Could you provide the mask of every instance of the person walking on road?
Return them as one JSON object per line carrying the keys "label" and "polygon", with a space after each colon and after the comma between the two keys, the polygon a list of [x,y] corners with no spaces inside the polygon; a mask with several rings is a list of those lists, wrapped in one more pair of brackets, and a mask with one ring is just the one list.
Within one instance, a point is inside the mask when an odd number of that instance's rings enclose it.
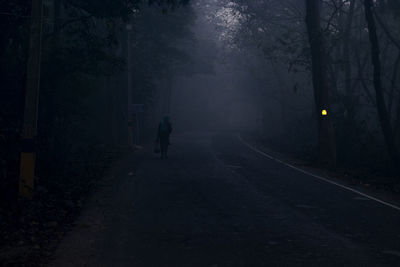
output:
{"label": "person walking on road", "polygon": [[172,124],[171,124],[169,116],[164,116],[163,120],[160,123],[158,129],[157,140],[160,145],[161,154],[161,158],[167,158],[168,150],[168,148],[170,144],[170,135],[172,131]]}

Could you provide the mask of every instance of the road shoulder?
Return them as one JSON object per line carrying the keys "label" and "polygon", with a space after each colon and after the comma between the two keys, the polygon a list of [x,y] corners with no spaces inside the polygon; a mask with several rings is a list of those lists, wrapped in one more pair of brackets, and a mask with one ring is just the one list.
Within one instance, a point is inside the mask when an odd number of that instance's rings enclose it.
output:
{"label": "road shoulder", "polygon": [[391,190],[387,190],[387,188],[380,188],[365,182],[358,178],[340,171],[336,171],[321,167],[306,161],[307,160],[300,159],[286,153],[281,153],[272,149],[255,138],[248,135],[238,134],[238,138],[243,144],[248,146],[252,150],[262,156],[272,159],[288,166],[293,166],[294,169],[299,169],[299,171],[308,174],[312,176],[321,178],[322,180],[326,180],[334,186],[337,186],[350,189],[350,191],[354,191],[359,192],[377,200],[389,204],[389,206],[393,205],[395,209],[400,209],[400,194]]}
{"label": "road shoulder", "polygon": [[106,229],[105,218],[105,211],[108,207],[110,198],[113,194],[113,188],[122,182],[128,176],[133,176],[137,167],[132,163],[137,161],[136,156],[132,154],[128,154],[115,163],[104,177],[98,182],[97,187],[88,199],[83,208],[81,214],[59,245],[56,251],[50,260],[48,266],[60,267],[67,266],[86,266],[96,251],[96,244]]}

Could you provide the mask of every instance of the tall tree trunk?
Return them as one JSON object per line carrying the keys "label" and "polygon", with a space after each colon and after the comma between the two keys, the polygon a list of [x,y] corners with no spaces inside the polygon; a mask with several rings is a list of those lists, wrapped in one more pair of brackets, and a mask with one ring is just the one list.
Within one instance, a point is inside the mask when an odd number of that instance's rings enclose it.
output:
{"label": "tall tree trunk", "polygon": [[173,80],[171,74],[169,74],[167,80],[166,97],[166,106],[165,110],[166,114],[170,114],[171,112],[172,93],[173,88]]}
{"label": "tall tree trunk", "polygon": [[352,81],[351,83],[352,72],[350,56],[350,47],[351,33],[351,29],[353,22],[354,13],[355,5],[355,0],[350,0],[349,10],[345,26],[343,42],[343,48],[344,70],[345,89],[346,99],[346,103],[347,115],[349,118],[354,119],[354,113],[355,103],[354,94],[352,88]]}
{"label": "tall tree trunk", "polygon": [[62,0],[54,0],[54,32],[58,32],[59,29],[61,24],[61,16]]}
{"label": "tall tree trunk", "polygon": [[[392,119],[394,117],[393,123],[394,123],[393,131],[393,135],[396,137],[398,135],[400,116],[400,95],[398,95],[397,100],[397,106],[395,116],[391,116]],[[394,66],[391,83],[392,91],[397,91],[397,80],[400,64],[400,50]],[[392,107],[389,110],[391,113]],[[392,99],[391,99],[391,102],[395,101]],[[394,107],[393,103],[390,105]]]}
{"label": "tall tree trunk", "polygon": [[115,104],[116,92],[115,88],[116,84],[111,82],[112,77],[104,77],[103,85],[104,89],[104,102],[105,100],[104,106],[107,110],[105,117],[106,117],[105,127],[106,137],[107,137],[106,144],[113,146],[117,145],[117,140],[115,114],[116,105]]}
{"label": "tall tree trunk", "polygon": [[[314,94],[315,105],[318,118],[318,137],[319,155],[321,163],[328,164],[332,166],[336,166],[336,151],[335,136],[331,118],[331,113],[329,99],[329,91],[327,78],[326,51],[324,46],[323,35],[321,28],[321,18],[320,11],[321,5],[320,0],[306,0],[306,23],[311,51],[312,70]],[[322,113],[323,109],[327,111],[327,115],[325,117]]]}
{"label": "tall tree trunk", "polygon": [[367,24],[369,36],[371,47],[371,56],[373,68],[373,79],[374,87],[376,95],[376,104],[380,122],[381,126],[388,152],[394,166],[398,168],[397,166],[399,162],[398,152],[395,143],[394,136],[391,124],[386,107],[384,97],[384,92],[381,77],[380,47],[378,39],[377,34],[376,26],[373,14],[373,9],[374,7],[373,0],[364,0],[364,4],[365,16]]}
{"label": "tall tree trunk", "polygon": [[[400,64],[400,50],[394,63],[393,68],[392,76],[391,81],[391,86],[389,96],[388,111],[389,119],[391,122],[393,117],[392,115],[394,103],[396,88],[397,90],[397,80],[398,72]],[[396,126],[394,126],[394,135],[396,135]]]}

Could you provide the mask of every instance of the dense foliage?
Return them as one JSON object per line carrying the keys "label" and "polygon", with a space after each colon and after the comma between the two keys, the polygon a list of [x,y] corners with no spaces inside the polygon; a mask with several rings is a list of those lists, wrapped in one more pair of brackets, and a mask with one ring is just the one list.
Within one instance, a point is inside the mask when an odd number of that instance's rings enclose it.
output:
{"label": "dense foliage", "polygon": [[[121,104],[126,97],[127,35],[126,24],[133,24],[132,52],[135,103],[149,104],[155,100],[155,77],[152,73],[158,73],[161,80],[169,66],[168,61],[171,57],[181,58],[180,62],[188,61],[188,57],[185,53],[170,45],[170,40],[191,34],[188,30],[191,15],[188,8],[179,9],[178,6],[185,6],[188,1],[142,1],[138,0],[118,1],[44,0],[44,10],[41,84],[38,129],[38,168],[37,175],[45,180],[58,178],[65,181],[66,170],[72,166],[74,162],[87,162],[96,158],[92,156],[118,146],[126,146],[127,134],[126,114],[127,106]],[[2,204],[13,203],[16,195],[26,79],[30,18],[30,1],[0,1],[0,8],[0,73],[1,91],[0,89],[1,188]],[[148,25],[152,23],[159,26],[156,31]],[[166,37],[159,38],[161,34]]]}
{"label": "dense foliage", "polygon": [[[307,38],[305,1],[276,1],[272,0],[258,1],[248,1],[234,0],[225,3],[238,20],[238,24],[227,40],[235,53],[249,54],[263,60],[250,60],[247,67],[255,70],[249,80],[258,80],[258,86],[254,86],[258,97],[255,103],[265,110],[267,120],[271,119],[271,107],[280,106],[281,113],[273,113],[279,123],[272,127],[264,129],[264,137],[274,143],[280,143],[285,150],[298,153],[309,158],[312,154],[316,160],[316,130],[315,119],[319,114],[312,105],[313,99],[311,79],[311,52]],[[391,164],[381,125],[375,94],[374,84],[372,79],[373,69],[370,51],[370,43],[362,1],[347,0],[322,1],[322,15],[321,22],[326,49],[326,57],[328,76],[328,84],[335,132],[339,166],[368,169],[370,173],[390,172],[396,164]],[[399,67],[400,63],[399,42],[400,38],[399,17],[399,5],[397,1],[376,1],[373,9],[381,50],[382,78],[385,102],[398,148],[400,137],[399,132],[400,120]],[[271,121],[266,121],[265,125],[274,125]]]}

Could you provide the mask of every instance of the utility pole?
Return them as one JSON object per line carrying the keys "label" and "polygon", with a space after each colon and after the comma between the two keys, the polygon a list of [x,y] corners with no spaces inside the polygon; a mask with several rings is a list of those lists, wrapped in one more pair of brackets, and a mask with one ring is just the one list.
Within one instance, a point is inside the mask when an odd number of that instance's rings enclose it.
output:
{"label": "utility pole", "polygon": [[31,21],[30,39],[28,65],[27,66],[27,77],[24,114],[23,131],[23,143],[20,162],[19,191],[20,196],[23,196],[31,199],[33,194],[35,170],[36,150],[37,121],[38,113],[39,94],[40,84],[40,72],[42,37],[42,27],[43,5],[42,0],[32,0]]}
{"label": "utility pole", "polygon": [[132,104],[132,74],[131,53],[131,35],[132,27],[131,23],[126,25],[127,35],[127,74],[128,82],[127,86],[128,106],[128,112],[127,116],[128,124],[128,146],[133,149],[133,127],[134,121],[133,123]]}

